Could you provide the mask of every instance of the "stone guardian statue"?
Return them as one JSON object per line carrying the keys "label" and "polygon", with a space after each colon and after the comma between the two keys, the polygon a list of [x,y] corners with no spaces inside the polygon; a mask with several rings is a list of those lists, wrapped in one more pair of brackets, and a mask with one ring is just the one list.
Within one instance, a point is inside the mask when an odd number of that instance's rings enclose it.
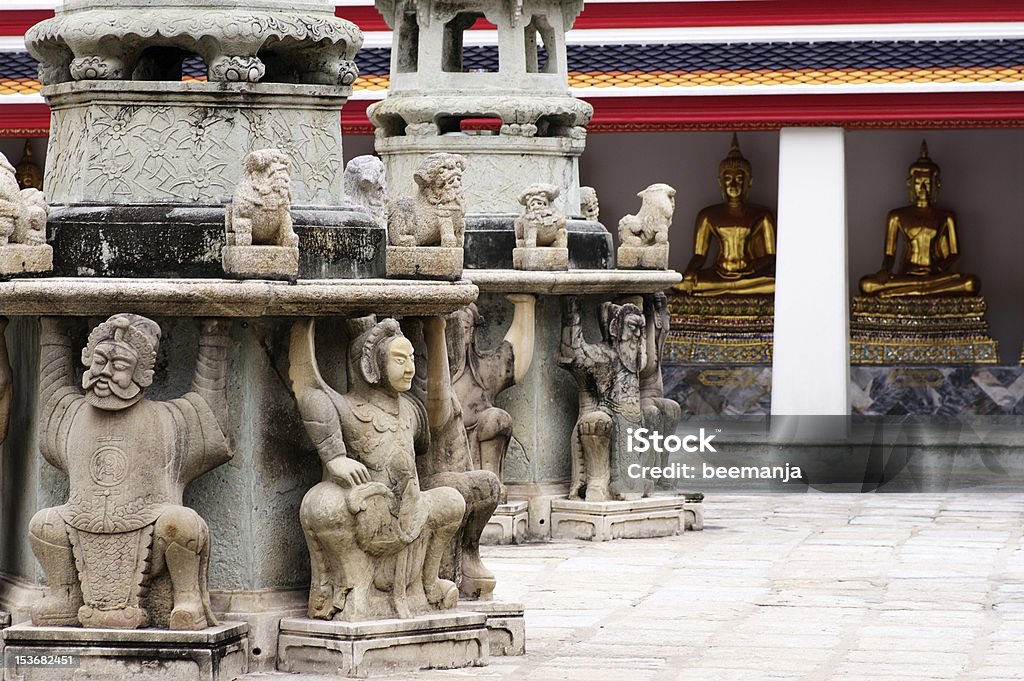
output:
{"label": "stone guardian statue", "polygon": [[441,560],[460,527],[466,508],[462,494],[448,486],[421,490],[416,463],[416,454],[426,454],[431,435],[427,418],[419,402],[408,396],[415,373],[414,348],[394,319],[385,319],[359,334],[350,345],[348,353],[348,393],[339,394],[324,383],[316,363],[312,320],[295,322],[291,334],[289,377],[306,430],[321,457],[324,479],[305,495],[300,508],[300,519],[310,553],[312,571],[308,613],[311,618],[350,621],[410,617],[424,612],[454,608],[459,596],[454,582],[438,578]]}
{"label": "stone guardian statue", "polygon": [[182,494],[189,482],[232,458],[225,432],[229,331],[224,320],[202,320],[196,369],[190,392],[177,399],[164,402],[146,400],[144,390],[152,383],[161,331],[154,321],[134,314],[115,314],[93,330],[80,357],[85,369],[81,382],[85,395],[76,388],[67,318],[42,317],[39,446],[45,459],[70,477],[70,496],[64,505],[39,511],[30,521],[29,542],[46,576],[47,592],[31,613],[35,625],[100,627],[133,629],[147,626],[195,631],[216,624],[206,587],[211,538],[206,523],[196,512],[182,505]]}

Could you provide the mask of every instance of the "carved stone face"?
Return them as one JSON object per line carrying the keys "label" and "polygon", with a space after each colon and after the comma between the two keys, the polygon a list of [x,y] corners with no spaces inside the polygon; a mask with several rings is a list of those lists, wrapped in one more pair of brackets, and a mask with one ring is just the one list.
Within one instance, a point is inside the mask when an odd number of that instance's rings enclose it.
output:
{"label": "carved stone face", "polygon": [[646,356],[644,343],[645,321],[643,315],[629,314],[623,319],[621,328],[617,339],[618,353],[621,361],[630,371],[635,373],[641,371],[646,363]]}
{"label": "carved stone face", "polygon": [[106,340],[96,344],[91,353],[91,360],[83,375],[83,387],[87,392],[87,398],[92,405],[105,410],[121,410],[134,404],[141,398],[142,388],[133,380],[139,359],[138,354],[130,345],[112,340]]}
{"label": "carved stone face", "polygon": [[526,206],[528,212],[542,212],[549,207],[549,203],[545,195],[537,193],[539,194],[533,194],[528,197]]}
{"label": "carved stone face", "polygon": [[415,373],[414,350],[410,341],[404,337],[396,337],[388,346],[386,357],[386,372],[388,384],[395,392],[408,392],[411,388]]}
{"label": "carved stone face", "polygon": [[581,187],[581,211],[585,219],[595,221],[599,219],[599,214],[600,210],[598,196],[594,190],[583,192]]}

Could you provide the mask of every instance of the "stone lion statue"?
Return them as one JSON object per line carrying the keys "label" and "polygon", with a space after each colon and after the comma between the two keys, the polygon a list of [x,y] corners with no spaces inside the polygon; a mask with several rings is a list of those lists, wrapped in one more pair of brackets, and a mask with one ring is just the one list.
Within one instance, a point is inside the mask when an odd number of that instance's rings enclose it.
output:
{"label": "stone lion statue", "polygon": [[549,184],[539,183],[527,187],[520,195],[518,200],[525,208],[524,214],[515,220],[514,225],[517,247],[522,248],[549,247],[558,248],[567,248],[567,233],[565,216],[553,204],[560,194],[559,187]]}
{"label": "stone lion statue", "polygon": [[291,195],[290,182],[291,161],[286,154],[276,149],[265,149],[249,152],[244,161],[244,171],[225,216],[227,246],[243,246],[264,245],[298,247],[298,238],[293,228],[290,212]]}
{"label": "stone lion statue", "polygon": [[676,190],[669,185],[656,182],[637,194],[642,200],[642,206],[637,215],[625,215],[619,222],[619,236],[621,244],[627,246],[648,246],[668,243],[668,231],[673,219]]}
{"label": "stone lion statue", "polygon": [[382,225],[386,224],[386,177],[384,163],[378,158],[371,155],[364,155],[353,158],[346,166],[344,173],[344,189],[346,201],[350,206],[372,216],[376,221]]}
{"label": "stone lion statue", "polygon": [[387,212],[389,243],[393,246],[437,246],[463,248],[464,242],[465,220],[465,202],[462,177],[467,165],[466,159],[462,155],[441,152],[432,154],[426,158],[415,173],[414,178],[419,190],[415,197],[402,197],[390,203]]}

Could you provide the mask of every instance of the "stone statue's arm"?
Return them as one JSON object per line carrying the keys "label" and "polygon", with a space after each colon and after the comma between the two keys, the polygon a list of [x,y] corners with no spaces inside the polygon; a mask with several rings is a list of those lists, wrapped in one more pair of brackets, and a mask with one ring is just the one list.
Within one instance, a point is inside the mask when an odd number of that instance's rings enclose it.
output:
{"label": "stone statue's arm", "polygon": [[315,446],[329,478],[341,486],[352,487],[369,481],[369,472],[362,463],[348,457],[338,412],[315,363],[314,336],[314,325],[312,320],[301,320],[294,323],[291,331],[289,355],[289,376],[300,414],[307,433]]}
{"label": "stone statue's arm", "polygon": [[40,317],[41,332],[40,345],[39,410],[40,450],[46,460],[60,470],[65,470],[62,458],[62,447],[61,422],[75,401],[81,397],[76,386],[72,342],[68,332],[73,322],[71,317]]}
{"label": "stone statue's arm", "polygon": [[514,314],[512,323],[503,340],[511,346],[514,360],[512,383],[519,383],[525,376],[532,362],[535,339],[535,309],[536,297],[531,294],[511,294],[505,297],[514,305]]}
{"label": "stone statue's arm", "polygon": [[575,366],[586,355],[587,345],[583,332],[577,296],[568,296],[563,303],[562,334],[558,363],[568,367]]}
{"label": "stone statue's arm", "polygon": [[201,397],[211,409],[223,434],[228,432],[227,384],[228,368],[228,350],[230,346],[230,321],[222,318],[207,318],[201,320],[196,367],[190,391]]}
{"label": "stone statue's arm", "polygon": [[10,410],[13,394],[13,378],[5,335],[5,331],[9,321],[7,317],[0,316],[0,442],[5,441],[9,423]]}
{"label": "stone statue's arm", "polygon": [[431,429],[448,423],[453,414],[451,377],[445,335],[446,324],[443,317],[436,316],[423,319],[423,331],[427,354],[427,391],[425,404],[428,418],[428,424]]}
{"label": "stone statue's arm", "polygon": [[664,343],[664,338],[669,325],[668,303],[666,293],[659,292],[644,297],[644,309],[646,325],[647,364],[641,376],[657,383],[660,388],[662,383],[660,358]]}

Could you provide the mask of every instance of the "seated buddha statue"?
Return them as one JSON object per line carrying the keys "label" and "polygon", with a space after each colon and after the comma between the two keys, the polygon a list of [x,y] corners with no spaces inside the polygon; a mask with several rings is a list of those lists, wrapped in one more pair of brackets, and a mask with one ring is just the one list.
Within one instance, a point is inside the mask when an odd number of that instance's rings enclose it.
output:
{"label": "seated buddha statue", "polygon": [[[735,134],[729,154],[719,165],[718,179],[725,202],[706,207],[697,214],[696,224],[694,254],[684,272],[683,280],[673,288],[679,293],[700,296],[747,295],[773,294],[775,289],[775,219],[771,209],[746,201],[752,182],[751,165],[741,154]],[[717,246],[717,254],[713,266],[705,268],[713,240]]]}
{"label": "seated buddha statue", "polygon": [[[864,295],[882,297],[976,295],[980,289],[980,280],[974,275],[956,272],[959,256],[954,212],[936,207],[940,178],[939,167],[929,158],[926,144],[922,142],[920,156],[909,168],[907,184],[912,205],[896,208],[888,214],[883,262],[880,271],[860,279],[860,289]],[[903,245],[899,267],[894,272],[898,243],[902,239]]]}

